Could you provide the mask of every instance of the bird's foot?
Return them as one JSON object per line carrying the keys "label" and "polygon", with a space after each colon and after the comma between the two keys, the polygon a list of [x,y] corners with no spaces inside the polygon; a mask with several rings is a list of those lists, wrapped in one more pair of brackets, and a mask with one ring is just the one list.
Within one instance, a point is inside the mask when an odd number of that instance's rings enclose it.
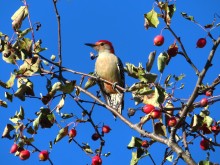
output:
{"label": "bird's foot", "polygon": [[118,85],[118,82],[114,82],[112,86],[113,89],[116,90],[116,85]]}

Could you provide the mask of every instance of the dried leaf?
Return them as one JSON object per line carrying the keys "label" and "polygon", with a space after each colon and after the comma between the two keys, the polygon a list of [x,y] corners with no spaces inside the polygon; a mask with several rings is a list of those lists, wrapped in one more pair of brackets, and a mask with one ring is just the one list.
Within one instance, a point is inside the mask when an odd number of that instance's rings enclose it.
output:
{"label": "dried leaf", "polygon": [[188,15],[187,13],[181,12],[181,14],[184,18],[193,22],[196,22],[193,16]]}

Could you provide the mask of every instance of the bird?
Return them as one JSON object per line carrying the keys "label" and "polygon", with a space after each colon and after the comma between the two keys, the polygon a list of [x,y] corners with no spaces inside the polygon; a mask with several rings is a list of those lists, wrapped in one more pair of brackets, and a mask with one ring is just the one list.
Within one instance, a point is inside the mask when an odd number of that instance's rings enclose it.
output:
{"label": "bird", "polygon": [[94,72],[96,76],[106,80],[114,84],[112,85],[108,84],[104,82],[100,81],[98,83],[101,92],[105,100],[108,105],[114,108],[121,114],[124,107],[124,92],[119,90],[115,88],[116,84],[124,88],[125,86],[125,81],[123,64],[119,57],[116,56],[115,53],[113,46],[111,42],[107,40],[100,40],[94,43],[85,43],[85,45],[89,46],[96,50],[98,53],[97,58],[95,64],[95,68]]}

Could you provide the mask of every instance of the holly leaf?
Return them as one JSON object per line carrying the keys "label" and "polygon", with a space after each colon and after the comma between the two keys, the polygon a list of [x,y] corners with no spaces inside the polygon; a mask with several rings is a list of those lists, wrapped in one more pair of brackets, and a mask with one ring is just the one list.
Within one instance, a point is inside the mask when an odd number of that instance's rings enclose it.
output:
{"label": "holly leaf", "polygon": [[147,30],[150,26],[151,27],[156,28],[157,27],[159,23],[158,14],[153,8],[151,11],[145,14],[144,13],[145,23],[144,25]]}

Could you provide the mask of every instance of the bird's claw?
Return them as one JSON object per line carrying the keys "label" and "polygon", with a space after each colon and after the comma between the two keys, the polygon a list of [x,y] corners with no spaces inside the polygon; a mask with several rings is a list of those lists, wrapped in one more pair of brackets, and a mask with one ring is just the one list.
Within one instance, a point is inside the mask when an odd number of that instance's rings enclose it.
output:
{"label": "bird's claw", "polygon": [[118,82],[114,82],[112,86],[113,90],[115,90],[116,89],[116,85],[118,85]]}

